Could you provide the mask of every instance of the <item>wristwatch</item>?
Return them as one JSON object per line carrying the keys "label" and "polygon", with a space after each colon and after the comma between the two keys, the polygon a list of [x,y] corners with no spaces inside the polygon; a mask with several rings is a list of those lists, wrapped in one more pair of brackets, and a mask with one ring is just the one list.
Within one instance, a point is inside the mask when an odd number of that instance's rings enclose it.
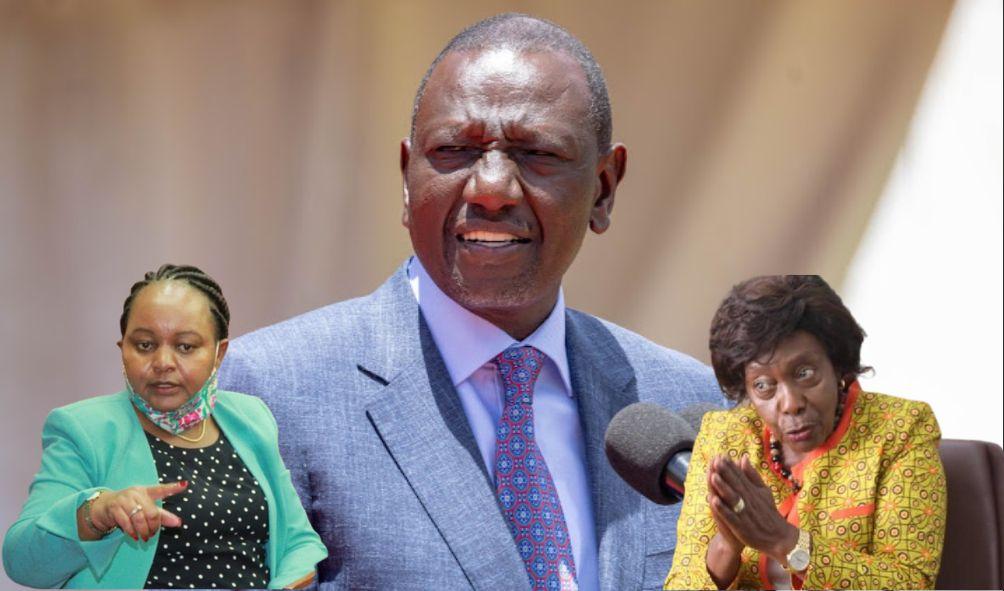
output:
{"label": "wristwatch", "polygon": [[83,515],[86,525],[96,534],[103,537],[115,529],[115,525],[107,530],[101,530],[94,524],[91,518],[91,511],[92,505],[97,498],[106,491],[102,489],[93,493],[84,501],[83,508]]}
{"label": "wristwatch", "polygon": [[808,568],[810,562],[811,536],[807,531],[799,528],[798,538],[795,547],[787,554],[786,558],[789,570],[795,572],[801,572]]}

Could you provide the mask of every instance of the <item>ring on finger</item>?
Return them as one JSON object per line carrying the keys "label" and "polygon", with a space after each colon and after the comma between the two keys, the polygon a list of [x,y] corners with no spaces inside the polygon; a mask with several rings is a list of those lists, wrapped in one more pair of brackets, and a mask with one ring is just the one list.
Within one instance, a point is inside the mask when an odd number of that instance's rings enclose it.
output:
{"label": "ring on finger", "polygon": [[131,518],[142,510],[142,506],[138,504],[127,514]]}
{"label": "ring on finger", "polygon": [[732,508],[733,512],[738,515],[745,509],[745,501],[741,496]]}

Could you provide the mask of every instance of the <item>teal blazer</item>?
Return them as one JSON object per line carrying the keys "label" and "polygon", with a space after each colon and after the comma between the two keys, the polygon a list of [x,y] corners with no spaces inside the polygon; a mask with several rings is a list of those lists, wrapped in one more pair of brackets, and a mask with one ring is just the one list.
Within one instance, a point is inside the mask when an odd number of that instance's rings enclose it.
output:
{"label": "teal blazer", "polygon": [[[9,529],[3,542],[3,564],[10,579],[30,587],[105,588],[143,588],[159,542],[159,532],[146,542],[136,541],[117,530],[98,541],[79,541],[76,523],[76,510],[96,489],[118,489],[159,484],[154,459],[140,423],[125,392],[92,398],[53,410],[44,422],[42,466],[30,487],[30,493],[17,521]],[[220,390],[213,417],[261,487],[269,506],[269,539],[266,547],[272,588],[284,587],[312,572],[318,562],[328,554],[309,522],[278,451],[276,421],[261,399],[239,393]]]}

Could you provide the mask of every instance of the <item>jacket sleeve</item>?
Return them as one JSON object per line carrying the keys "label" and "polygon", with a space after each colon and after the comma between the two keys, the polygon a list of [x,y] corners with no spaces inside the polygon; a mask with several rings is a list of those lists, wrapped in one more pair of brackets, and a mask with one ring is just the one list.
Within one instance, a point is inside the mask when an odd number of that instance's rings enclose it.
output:
{"label": "jacket sleeve", "polygon": [[61,587],[70,577],[84,569],[91,569],[96,578],[103,576],[124,538],[124,534],[117,530],[98,541],[81,541],[78,536],[76,514],[78,508],[96,489],[92,467],[95,463],[94,452],[86,433],[68,410],[56,409],[47,416],[42,435],[43,447],[41,466],[30,487],[28,498],[18,518],[8,531],[3,544],[3,563],[8,576],[17,583],[33,587]]}
{"label": "jacket sleeve", "polygon": [[315,571],[317,563],[327,557],[328,552],[317,533],[313,529],[292,482],[289,471],[285,466],[279,452],[277,436],[278,432],[276,421],[264,402],[256,398],[272,427],[272,436],[269,442],[269,454],[268,463],[273,480],[272,484],[278,509],[277,526],[282,528],[284,544],[275,550],[280,553],[276,561],[276,569],[269,584],[269,588],[283,588],[301,579]]}
{"label": "jacket sleeve", "polygon": [[677,542],[672,566],[664,584],[664,589],[718,589],[708,572],[706,562],[707,551],[711,540],[717,534],[717,528],[706,501],[708,492],[707,475],[710,458],[717,452],[714,448],[715,433],[720,432],[719,422],[722,412],[709,412],[705,416],[695,443],[685,483],[686,492],[677,527]]}
{"label": "jacket sleeve", "polygon": [[812,557],[804,584],[804,588],[896,588],[929,589],[934,587],[941,559],[947,504],[946,482],[938,450],[940,431],[928,404],[914,403],[905,407],[902,414],[907,423],[884,453],[876,492],[873,534],[871,548],[852,549],[838,539],[829,539],[814,535]]}

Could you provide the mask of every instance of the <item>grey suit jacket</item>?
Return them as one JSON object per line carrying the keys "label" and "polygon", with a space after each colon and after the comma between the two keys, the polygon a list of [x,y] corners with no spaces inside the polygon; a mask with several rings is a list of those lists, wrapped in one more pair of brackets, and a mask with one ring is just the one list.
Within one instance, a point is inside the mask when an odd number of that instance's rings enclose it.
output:
{"label": "grey suit jacket", "polygon": [[[331,552],[318,567],[321,589],[431,589],[526,590],[529,582],[451,379],[412,294],[403,267],[380,288],[367,297],[334,304],[234,339],[221,370],[220,387],[261,396],[272,410],[280,427],[280,448],[310,520]],[[688,357],[658,346],[626,330],[583,313],[568,310],[566,338],[574,394],[580,406],[593,496],[601,587],[605,590],[659,589],[669,569],[675,543],[678,507],[660,507],[639,496],[612,471],[605,457],[602,440],[609,421],[618,410],[636,401],[654,401],[675,410],[699,401],[719,404],[723,401],[709,368]]]}

